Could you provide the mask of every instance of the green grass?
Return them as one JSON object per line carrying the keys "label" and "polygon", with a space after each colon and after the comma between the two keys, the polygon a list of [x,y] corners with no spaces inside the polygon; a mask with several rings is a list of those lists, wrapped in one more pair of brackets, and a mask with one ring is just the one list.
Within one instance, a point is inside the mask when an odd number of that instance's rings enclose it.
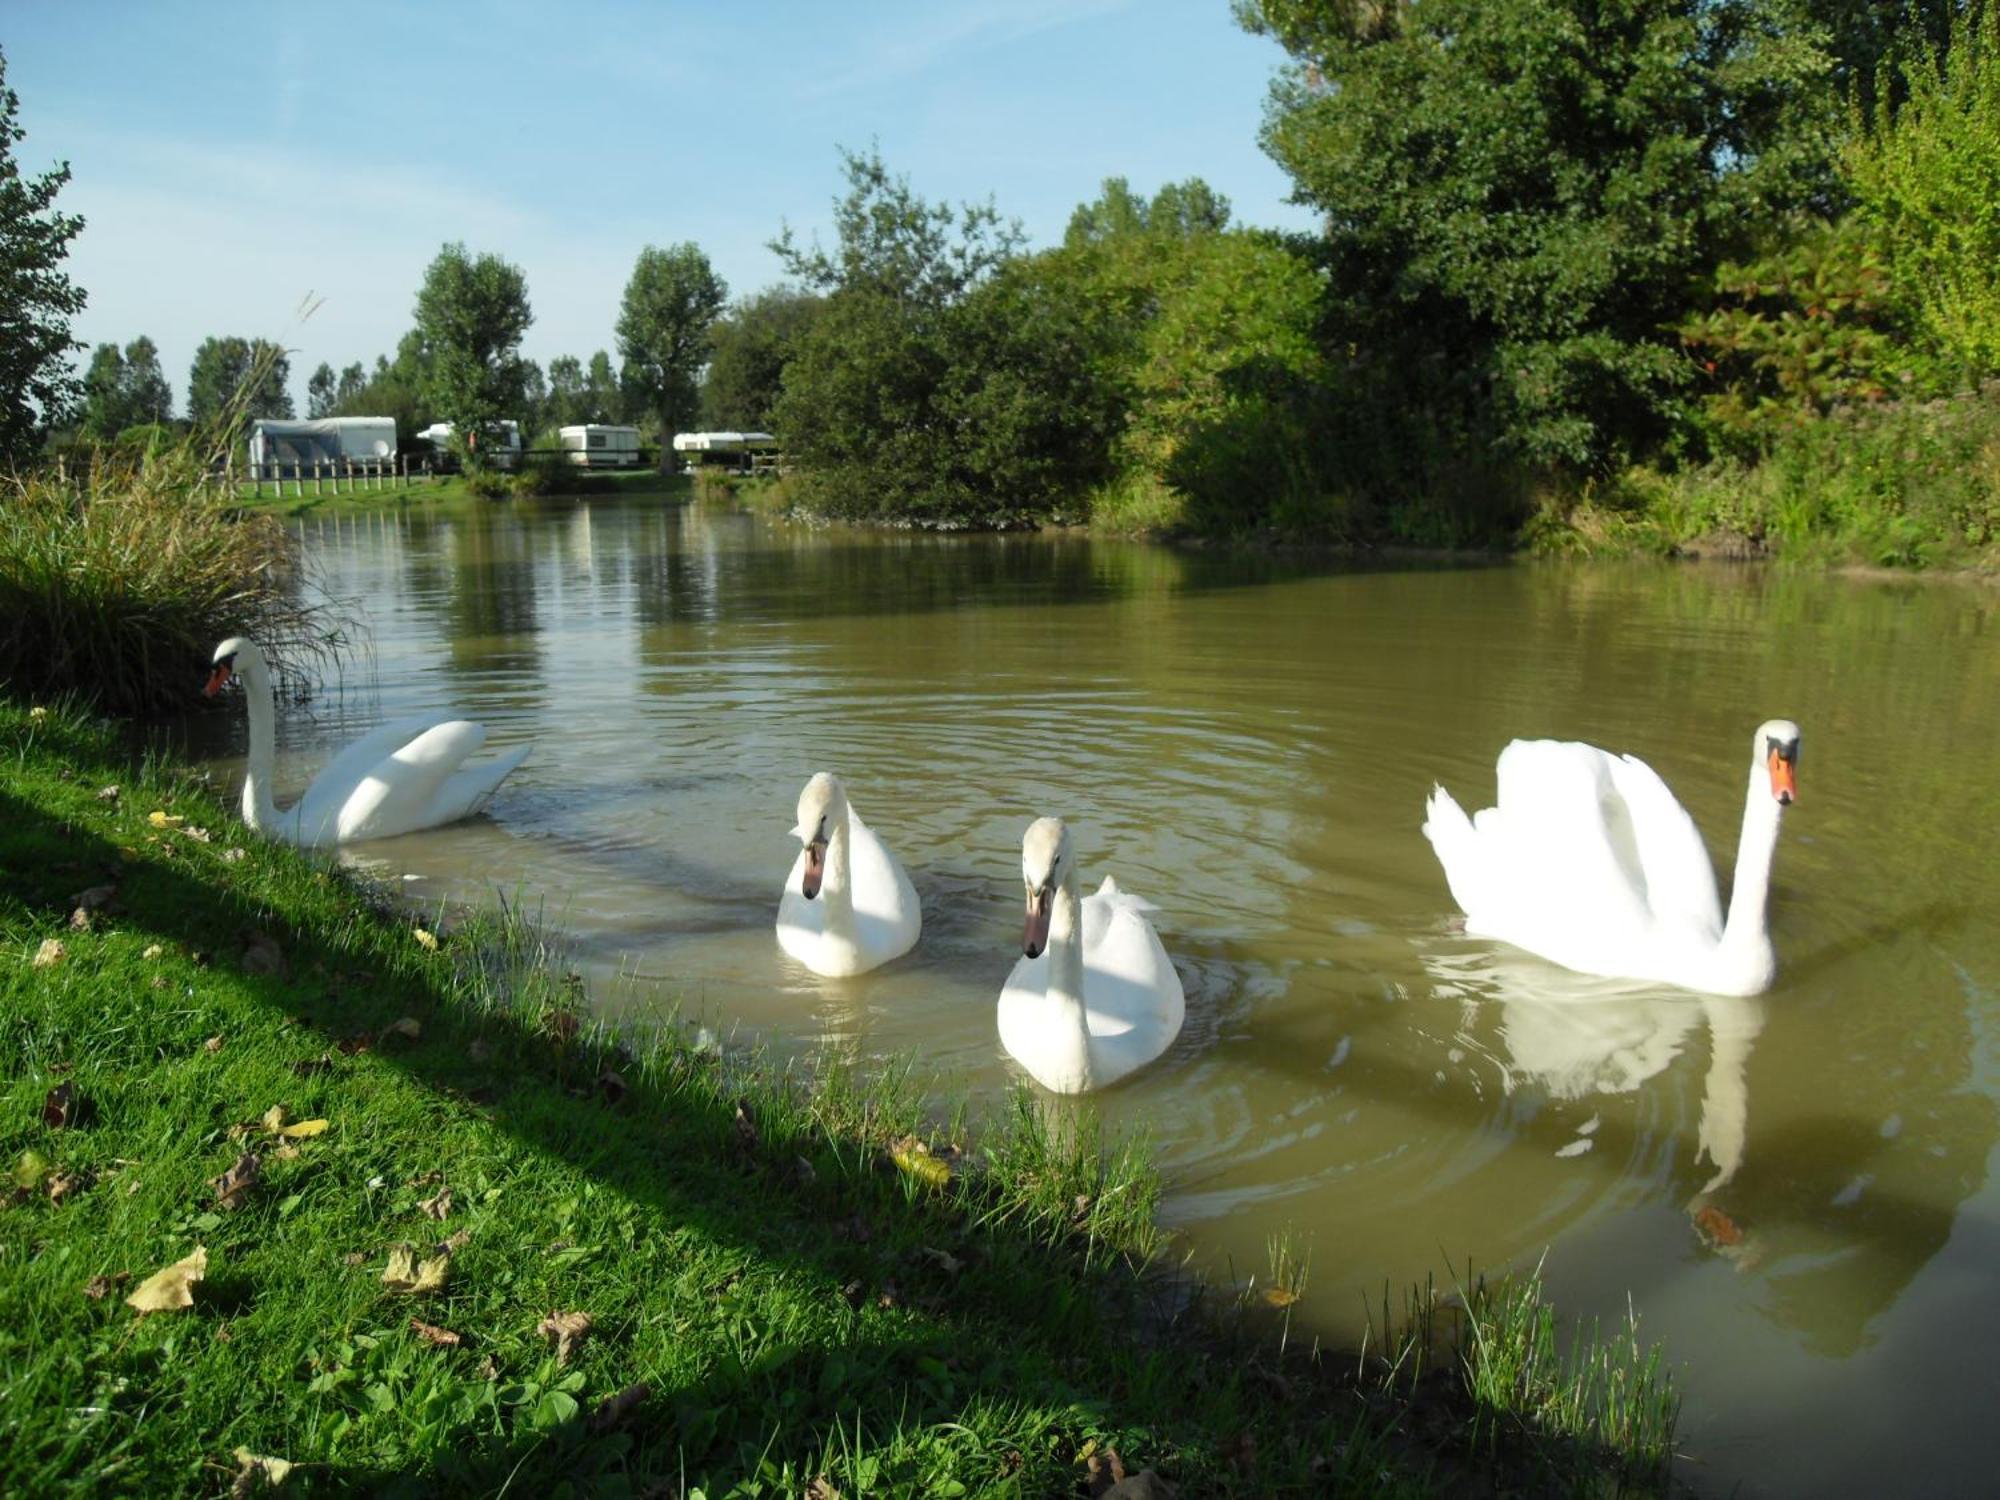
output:
{"label": "green grass", "polygon": [[[312,479],[303,480],[303,495],[298,481],[266,481],[259,486],[241,485],[237,504],[244,511],[289,515],[350,513],[409,505],[467,507],[497,502],[476,490],[461,473],[428,479],[413,478],[407,486],[388,480],[380,490],[363,485],[335,494],[331,479],[325,482],[317,494]],[[654,468],[619,470],[558,470],[554,479],[535,491],[531,498],[561,498],[572,495],[658,495],[684,499],[691,491],[691,480],[679,474],[662,475]],[[500,475],[513,491],[514,474]]]}
{"label": "green grass", "polygon": [[114,713],[142,713],[184,707],[215,644],[233,634],[258,637],[283,681],[296,682],[341,646],[340,621],[311,591],[294,541],[267,517],[239,515],[201,487],[202,457],[189,442],[136,459],[0,479],[0,677],[20,693],[44,697],[73,692]]}
{"label": "green grass", "polygon": [[[322,860],[246,839],[197,774],[161,760],[134,766],[100,727],[0,701],[0,1156],[16,1185],[0,1210],[0,1493],[218,1493],[240,1469],[237,1451],[297,1463],[289,1488],[404,1493],[799,1495],[822,1477],[842,1495],[1080,1494],[1091,1465],[1153,1466],[1189,1494],[1419,1494],[1456,1490],[1470,1473],[1490,1488],[1599,1492],[1634,1471],[1586,1400],[1557,1426],[1548,1401],[1510,1404],[1497,1440],[1460,1360],[1432,1361],[1422,1421],[1409,1420],[1414,1323],[1394,1337],[1394,1361],[1327,1360],[1299,1347],[1288,1320],[1306,1262],[1287,1242],[1274,1246],[1272,1288],[1247,1287],[1235,1310],[1162,1272],[1153,1176],[1140,1158],[1024,1092],[988,1119],[926,1115],[924,1079],[718,1052],[668,1015],[614,1038],[588,1021],[581,986],[534,927],[511,913],[423,927]],[[144,1278],[201,1247],[208,1266],[190,1307],[140,1316],[122,1300]],[[396,1246],[430,1258],[451,1245],[442,1288],[414,1295],[383,1283]],[[580,1311],[592,1327],[565,1364],[539,1325]],[[261,1172],[233,1211],[214,1184],[249,1152]],[[272,1109],[325,1130],[291,1141],[263,1124]],[[1494,1336],[1541,1338],[1540,1325],[1517,1317]],[[54,1090],[68,1090],[67,1119],[47,1118]]]}

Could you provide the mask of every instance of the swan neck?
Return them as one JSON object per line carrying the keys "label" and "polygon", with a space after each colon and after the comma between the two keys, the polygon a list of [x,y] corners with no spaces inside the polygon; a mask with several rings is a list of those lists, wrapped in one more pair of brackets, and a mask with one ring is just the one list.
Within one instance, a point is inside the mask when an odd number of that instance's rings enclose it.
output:
{"label": "swan neck", "polygon": [[820,897],[826,904],[826,931],[839,937],[852,939],[854,933],[854,896],[851,872],[851,826],[849,811],[843,806],[829,833]]}
{"label": "swan neck", "polygon": [[273,696],[269,673],[261,657],[250,653],[239,660],[238,673],[244,689],[248,720],[248,752],[242,802],[243,821],[254,831],[267,834],[274,832],[278,819],[273,796],[275,738]]}
{"label": "swan neck", "polygon": [[1767,913],[1770,880],[1781,820],[1780,807],[1770,791],[1764,767],[1752,764],[1730,902],[1722,942],[1725,948],[1739,949],[1745,946],[1769,948]]}
{"label": "swan neck", "polygon": [[1084,970],[1081,925],[1081,906],[1072,872],[1065,876],[1055,894],[1052,907],[1048,941],[1049,973],[1047,993],[1051,1001],[1073,1011],[1080,1028],[1084,1018]]}

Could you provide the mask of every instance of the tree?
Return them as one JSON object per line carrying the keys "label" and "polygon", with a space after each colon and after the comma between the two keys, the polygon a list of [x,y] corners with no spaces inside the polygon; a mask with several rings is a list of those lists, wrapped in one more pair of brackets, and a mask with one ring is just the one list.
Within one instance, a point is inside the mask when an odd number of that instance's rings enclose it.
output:
{"label": "tree", "polygon": [[709,352],[709,330],[727,299],[727,287],[696,244],[689,242],[664,249],[648,246],[641,251],[625,290],[616,330],[625,365],[626,385],[635,405],[642,402],[659,417],[662,469],[671,461],[670,438],[695,415],[698,399],[698,376]]}
{"label": "tree", "polygon": [[738,302],[711,328],[711,352],[701,392],[701,422],[707,430],[772,431],[775,408],[782,390],[783,373],[798,343],[824,305],[819,295],[779,286]]}
{"label": "tree", "polygon": [[141,335],[126,346],[124,354],[131,421],[143,424],[164,424],[172,419],[173,396],[172,388],[161,366],[157,347],[150,338]]}
{"label": "tree", "polygon": [[198,425],[241,417],[245,419],[293,417],[294,410],[288,388],[290,359],[280,347],[265,340],[232,336],[207,338],[198,347],[190,369],[188,407],[189,421]]}
{"label": "tree", "polygon": [[1219,232],[1227,227],[1231,210],[1227,198],[1214,192],[1200,177],[1162,187],[1150,203],[1133,194],[1125,177],[1105,178],[1099,199],[1074,210],[1065,234],[1065,244],[1071,248],[1090,243],[1150,233],[1181,237],[1204,232]]}
{"label": "tree", "polygon": [[125,362],[117,343],[107,342],[96,346],[82,381],[82,408],[78,427],[83,436],[99,441],[108,441],[130,423],[127,404],[127,384]]}
{"label": "tree", "polygon": [[525,443],[550,426],[551,406],[549,400],[547,383],[541,367],[533,361],[522,361],[519,366],[520,421]]}
{"label": "tree", "polygon": [[617,420],[621,414],[622,398],[620,383],[606,351],[600,350],[594,353],[589,362],[583,396],[583,423],[608,423]]}
{"label": "tree", "polygon": [[585,421],[587,394],[583,364],[575,357],[566,355],[550,359],[547,369],[549,424],[557,428],[580,424]]}
{"label": "tree", "polygon": [[308,401],[308,417],[318,419],[332,415],[337,399],[337,378],[330,364],[322,362],[315,370],[309,379],[307,387]]}
{"label": "tree", "polygon": [[358,361],[342,369],[338,378],[334,401],[334,412],[339,415],[368,385],[368,376],[362,363]]}
{"label": "tree", "polygon": [[1845,157],[1863,218],[1886,253],[1892,282],[1929,340],[1973,380],[2000,370],[2000,0],[1972,4],[1953,26],[1949,50],[1922,44],[1900,66],[1901,104],[1879,97],[1872,115],[1858,130]]}
{"label": "tree", "polygon": [[476,468],[500,420],[518,405],[520,390],[518,346],[532,320],[523,272],[494,254],[469,255],[461,242],[446,244],[428,269],[416,301],[415,320],[426,358],[425,393],[441,419],[452,423],[463,447],[462,458]]}
{"label": "tree", "polygon": [[82,217],[53,211],[54,200],[71,175],[67,161],[32,179],[22,177],[13,149],[26,135],[17,122],[18,96],[5,83],[5,56],[0,52],[0,463],[19,463],[36,453],[48,428],[66,416],[82,385],[70,366],[70,355],[84,346],[70,336],[69,320],[85,306],[85,293],[71,284],[61,268],[71,241],[84,225]]}
{"label": "tree", "polygon": [[1831,197],[1832,112],[1819,30],[1792,8],[1725,0],[1237,0],[1239,20],[1278,39],[1298,60],[1274,85],[1262,139],[1296,184],[1296,198],[1323,213],[1339,346],[1357,349],[1375,382],[1418,382],[1472,445],[1533,469],[1603,470],[1666,436],[1689,368],[1670,332],[1725,256],[1747,249],[1759,228]]}

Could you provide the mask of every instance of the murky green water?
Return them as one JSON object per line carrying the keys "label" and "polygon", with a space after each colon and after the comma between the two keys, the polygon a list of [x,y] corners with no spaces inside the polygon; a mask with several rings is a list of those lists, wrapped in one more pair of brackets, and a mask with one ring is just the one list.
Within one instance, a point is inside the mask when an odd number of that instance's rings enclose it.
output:
{"label": "murky green water", "polygon": [[[1986,1353],[2000,1334],[2000,1197],[1993,1184],[2000,1084],[2000,597],[1976,588],[1645,566],[1381,571],[1063,539],[879,537],[783,529],[730,510],[639,502],[450,518],[375,517],[302,523],[329,585],[363,607],[374,645],[344,695],[285,725],[280,792],[299,786],[335,743],[384,716],[447,705],[537,749],[482,821],[365,849],[421,901],[522,891],[566,929],[614,1004],[674,997],[726,1029],[918,1058],[981,1097],[1017,1076],[997,1045],[992,1002],[1017,950],[1020,834],[1039,813],[1071,820],[1089,884],[1107,871],[1152,900],[1189,995],[1185,1032],[1160,1064],[1081,1106],[1151,1135],[1172,1186],[1165,1213],[1203,1267],[1264,1271],[1268,1235],[1286,1229],[1311,1250],[1310,1320],[1338,1340],[1355,1336],[1367,1298],[1455,1267],[1522,1267],[1541,1257],[1563,1314],[1618,1317],[1628,1294],[1679,1370],[1696,1483],[1753,1495],[1984,1492],[2000,1458],[1999,1377]],[[1433,779],[1485,806],[1496,752],[1513,735],[1581,738],[1641,754],[1669,780],[1720,855],[1733,858],[1748,732],[1778,714],[1804,725],[1800,793],[1778,859],[1773,925],[1784,973],[1768,997],[1730,1002],[1582,980],[1453,931],[1451,900],[1417,825]],[[926,910],[916,953],[862,980],[821,981],[783,959],[770,932],[800,784],[821,766],[843,773],[856,805],[910,866]]]}

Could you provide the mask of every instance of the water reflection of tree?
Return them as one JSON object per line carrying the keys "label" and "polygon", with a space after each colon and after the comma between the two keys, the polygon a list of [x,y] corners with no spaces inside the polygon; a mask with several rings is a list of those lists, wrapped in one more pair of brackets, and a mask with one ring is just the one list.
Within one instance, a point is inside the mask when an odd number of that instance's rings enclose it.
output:
{"label": "water reflection of tree", "polygon": [[450,569],[444,602],[449,664],[454,670],[474,674],[504,673],[517,681],[539,673],[541,666],[538,605],[541,530],[531,542],[529,528],[514,518],[479,509],[454,518],[446,533]]}

